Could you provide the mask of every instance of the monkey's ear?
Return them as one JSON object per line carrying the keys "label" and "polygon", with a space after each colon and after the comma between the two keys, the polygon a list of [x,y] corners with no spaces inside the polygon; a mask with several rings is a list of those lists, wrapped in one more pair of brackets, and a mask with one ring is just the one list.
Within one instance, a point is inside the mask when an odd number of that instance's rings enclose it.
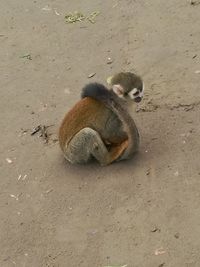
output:
{"label": "monkey's ear", "polygon": [[124,91],[123,87],[119,84],[115,85],[113,85],[112,88],[115,93],[116,95],[117,93],[117,96],[122,98],[123,96],[124,98]]}
{"label": "monkey's ear", "polygon": [[112,84],[112,80],[113,76],[109,76],[107,79],[107,84],[110,85]]}

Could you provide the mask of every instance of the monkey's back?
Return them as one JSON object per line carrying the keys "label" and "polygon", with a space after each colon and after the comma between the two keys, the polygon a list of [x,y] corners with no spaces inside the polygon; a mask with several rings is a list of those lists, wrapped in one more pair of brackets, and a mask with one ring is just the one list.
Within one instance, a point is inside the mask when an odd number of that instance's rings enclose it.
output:
{"label": "monkey's back", "polygon": [[[85,97],[78,102],[66,115],[63,120],[59,130],[59,142],[62,150],[66,146],[64,145],[68,144],[75,134],[76,134],[82,129],[86,127],[92,128],[92,129],[97,131],[105,142],[114,143],[122,142],[126,138],[125,134],[121,128],[121,124],[119,120],[113,112],[102,103],[94,99],[89,97]],[[118,129],[107,129],[108,122],[111,119]],[[110,130],[113,132],[111,134]]]}

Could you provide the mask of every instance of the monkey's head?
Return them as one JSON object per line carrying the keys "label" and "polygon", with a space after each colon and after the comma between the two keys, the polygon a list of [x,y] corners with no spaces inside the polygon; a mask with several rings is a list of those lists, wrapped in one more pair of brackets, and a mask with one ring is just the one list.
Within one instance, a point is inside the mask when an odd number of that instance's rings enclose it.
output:
{"label": "monkey's head", "polygon": [[117,74],[116,73],[113,77],[109,77],[107,80],[108,84],[112,86],[112,89],[118,96],[119,97],[130,102],[134,101],[138,103],[139,102],[142,100],[144,90],[144,86],[143,82],[141,78],[135,74],[130,72],[122,72]]}

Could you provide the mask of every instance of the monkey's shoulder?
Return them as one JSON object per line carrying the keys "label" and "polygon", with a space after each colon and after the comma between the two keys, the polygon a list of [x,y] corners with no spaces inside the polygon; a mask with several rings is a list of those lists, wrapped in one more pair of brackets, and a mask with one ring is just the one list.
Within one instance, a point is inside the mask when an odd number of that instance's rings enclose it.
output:
{"label": "monkey's shoulder", "polygon": [[103,116],[104,112],[106,114],[111,112],[111,109],[108,107],[103,103],[91,97],[85,97],[76,103],[72,109],[67,113],[67,117],[70,118],[70,117],[73,119],[77,117],[77,116],[81,116],[82,119],[86,119],[87,117],[90,121],[91,117],[101,116],[99,115]]}
{"label": "monkey's shoulder", "polygon": [[89,83],[91,84],[87,84],[82,90],[82,92],[81,97],[83,98],[90,97],[97,100],[102,102],[107,103],[112,99],[114,95],[111,90],[108,90],[103,84],[97,83]]}
{"label": "monkey's shoulder", "polygon": [[90,97],[85,97],[76,103],[68,112],[65,116],[61,124],[59,131],[59,138],[61,146],[62,147],[63,147],[65,143],[70,141],[72,137],[82,129],[86,127],[89,127],[100,132],[105,128],[106,123],[107,119],[112,113],[112,111],[107,108],[103,103],[94,99]]}

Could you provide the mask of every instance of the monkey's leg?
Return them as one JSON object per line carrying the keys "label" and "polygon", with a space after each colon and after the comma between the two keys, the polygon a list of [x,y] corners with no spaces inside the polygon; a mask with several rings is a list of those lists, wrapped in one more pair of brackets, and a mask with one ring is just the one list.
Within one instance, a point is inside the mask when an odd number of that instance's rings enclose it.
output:
{"label": "monkey's leg", "polygon": [[102,140],[101,137],[98,132],[90,128],[84,128],[75,135],[66,148],[64,152],[64,155],[66,159],[72,163],[76,164],[77,163],[86,163],[90,161],[93,156],[101,165],[107,165],[118,159],[125,149],[127,148],[128,142],[127,140],[119,144],[111,145],[111,147],[108,152],[108,150],[106,146]]}
{"label": "monkey's leg", "polygon": [[64,152],[64,155],[66,159],[72,163],[86,163],[91,160],[93,156],[101,165],[105,165],[109,163],[110,160],[109,153],[106,147],[99,134],[94,130],[90,128],[84,128],[76,134],[67,146]]}

